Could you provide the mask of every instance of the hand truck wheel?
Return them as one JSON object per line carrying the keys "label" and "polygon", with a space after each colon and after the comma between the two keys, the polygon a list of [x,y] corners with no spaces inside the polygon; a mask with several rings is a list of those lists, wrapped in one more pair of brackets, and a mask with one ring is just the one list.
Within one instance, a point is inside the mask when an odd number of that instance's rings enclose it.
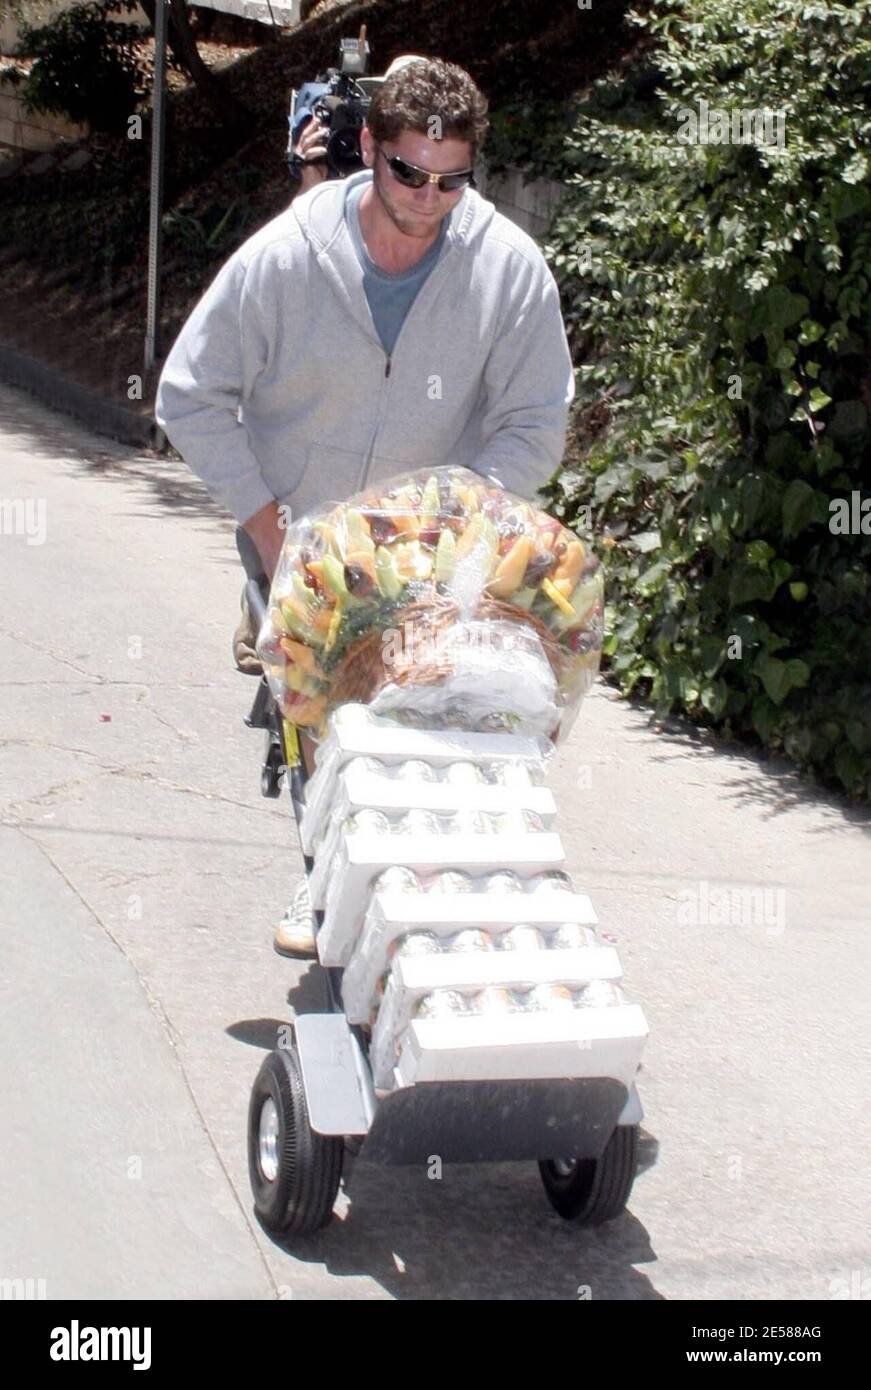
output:
{"label": "hand truck wheel", "polygon": [[556,1159],[539,1161],[539,1169],[548,1198],[559,1215],[580,1225],[597,1226],[621,1214],[627,1203],[637,1170],[639,1134],[639,1125],[625,1125],[616,1127],[599,1159]]}
{"label": "hand truck wheel", "polygon": [[273,1051],[266,1057],[254,1083],[249,1106],[248,1135],[249,1173],[256,1212],[267,1229],[278,1233],[309,1234],[329,1223],[341,1178],[345,1138],[319,1135],[311,1129],[299,1061],[294,1046]]}

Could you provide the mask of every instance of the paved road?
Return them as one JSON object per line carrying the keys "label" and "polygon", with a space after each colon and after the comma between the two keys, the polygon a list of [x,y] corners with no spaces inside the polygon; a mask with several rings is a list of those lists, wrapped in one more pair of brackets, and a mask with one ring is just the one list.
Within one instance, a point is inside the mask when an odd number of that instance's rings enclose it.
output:
{"label": "paved road", "polygon": [[775,770],[680,731],[654,732],[645,715],[598,691],[556,759],[553,782],[575,881],[591,892],[604,930],[616,938],[631,995],[645,1006],[651,1029],[642,1076],[644,1163],[625,1218],[595,1233],[573,1230],[549,1210],[533,1165],[447,1167],[440,1182],[419,1171],[355,1166],[330,1229],[288,1251],[265,1236],[251,1216],[243,1143],[251,1077],[289,1011],[318,1005],[317,970],[280,961],[270,950],[271,929],[300,863],[288,806],[258,796],[259,737],[241,725],[254,684],[231,669],[228,646],[241,588],[229,519],[215,510],[184,468],[96,438],[16,392],[0,386],[0,499],[31,498],[30,534],[0,534],[0,941],[0,1036],[4,1057],[0,1096],[0,1278],[45,1278],[48,1297],[574,1299],[585,1285],[594,1299],[829,1297],[853,1288],[871,1297],[871,1248],[868,1237],[869,923],[871,868],[867,817]]}

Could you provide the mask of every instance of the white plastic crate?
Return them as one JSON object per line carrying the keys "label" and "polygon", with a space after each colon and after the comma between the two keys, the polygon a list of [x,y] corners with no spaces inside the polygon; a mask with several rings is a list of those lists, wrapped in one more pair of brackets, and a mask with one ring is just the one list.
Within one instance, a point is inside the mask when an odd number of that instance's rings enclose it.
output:
{"label": "white plastic crate", "polygon": [[344,966],[350,957],[369,903],[371,883],[382,871],[395,866],[407,867],[424,876],[452,868],[478,877],[509,868],[524,876],[565,867],[565,856],[559,835],[551,832],[470,835],[434,834],[388,836],[362,832],[344,836],[336,854],[325,903],[323,924],[317,936],[318,953],[323,966]]}
{"label": "white plastic crate", "polygon": [[394,1076],[397,1087],[439,1081],[501,1080],[567,1077],[612,1078],[629,1088],[634,1081],[648,1029],[642,1009],[638,1005],[628,1004],[599,1008],[576,1008],[569,1011],[414,1020],[400,1037],[399,1057]]}
{"label": "white plastic crate", "polygon": [[400,936],[423,930],[445,938],[467,927],[502,932],[523,923],[550,930],[566,922],[594,929],[596,916],[589,898],[583,894],[540,888],[535,892],[408,893],[402,892],[379,892],[373,895],[363,927],[342,978],[343,1005],[351,1023],[367,1023],[375,1000],[377,983],[387,968],[391,946]]}
{"label": "white plastic crate", "polygon": [[433,991],[446,989],[471,997],[484,988],[492,986],[516,990],[543,984],[558,984],[576,990],[593,981],[616,982],[622,977],[619,958],[613,947],[590,946],[577,949],[538,949],[519,951],[456,952],[446,951],[442,954],[394,958],[372,1032],[370,1058],[376,1087],[386,1089],[392,1085],[399,1038],[412,1021],[418,1002]]}
{"label": "white plastic crate", "polygon": [[329,732],[318,750],[315,772],[307,784],[305,794],[305,810],[299,827],[304,853],[309,854],[321,834],[335,795],[335,785],[339,770],[353,758],[370,756],[390,765],[417,758],[436,766],[467,760],[475,762],[519,761],[535,767],[542,778],[553,747],[549,740],[507,734],[473,733],[451,730],[423,730],[404,727],[394,721],[373,715],[364,705],[348,704],[339,707],[331,717]]}
{"label": "white plastic crate", "polygon": [[434,814],[449,815],[462,811],[479,811],[492,815],[520,815],[527,810],[539,816],[546,828],[552,827],[556,818],[556,807],[552,793],[547,787],[529,785],[516,787],[496,786],[481,784],[466,786],[437,782],[399,780],[370,772],[358,766],[351,765],[340,772],[336,785],[336,798],[322,837],[314,849],[314,866],[309,878],[309,888],[313,907],[318,910],[324,907],[326,892],[342,836],[344,823],[355,811],[366,809],[380,810],[394,820],[408,810],[426,810]]}

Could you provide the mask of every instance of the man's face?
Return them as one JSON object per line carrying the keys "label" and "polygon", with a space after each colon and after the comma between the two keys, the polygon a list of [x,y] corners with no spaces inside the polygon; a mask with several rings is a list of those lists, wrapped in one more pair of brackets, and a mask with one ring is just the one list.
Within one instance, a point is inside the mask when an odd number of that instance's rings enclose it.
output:
{"label": "man's face", "polygon": [[378,146],[367,127],[361,131],[361,148],[365,164],[373,170],[375,192],[385,212],[397,228],[406,235],[423,239],[432,236],[442,218],[452,210],[463,195],[464,189],[443,193],[434,182],[417,189],[406,187],[395,178],[386,159],[396,156],[428,172],[443,174],[466,170],[472,166],[471,145],[467,142],[450,138],[435,140],[421,133],[405,129],[397,139]]}

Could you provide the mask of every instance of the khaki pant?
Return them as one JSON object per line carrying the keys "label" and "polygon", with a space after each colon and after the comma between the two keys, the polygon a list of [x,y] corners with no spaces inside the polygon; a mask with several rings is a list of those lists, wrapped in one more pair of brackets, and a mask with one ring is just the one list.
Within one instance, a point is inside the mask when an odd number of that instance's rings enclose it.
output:
{"label": "khaki pant", "polygon": [[241,598],[241,611],[242,615],[233,635],[233,654],[237,668],[246,674],[260,677],[263,673],[263,666],[256,652],[257,631],[248,604],[244,586]]}

